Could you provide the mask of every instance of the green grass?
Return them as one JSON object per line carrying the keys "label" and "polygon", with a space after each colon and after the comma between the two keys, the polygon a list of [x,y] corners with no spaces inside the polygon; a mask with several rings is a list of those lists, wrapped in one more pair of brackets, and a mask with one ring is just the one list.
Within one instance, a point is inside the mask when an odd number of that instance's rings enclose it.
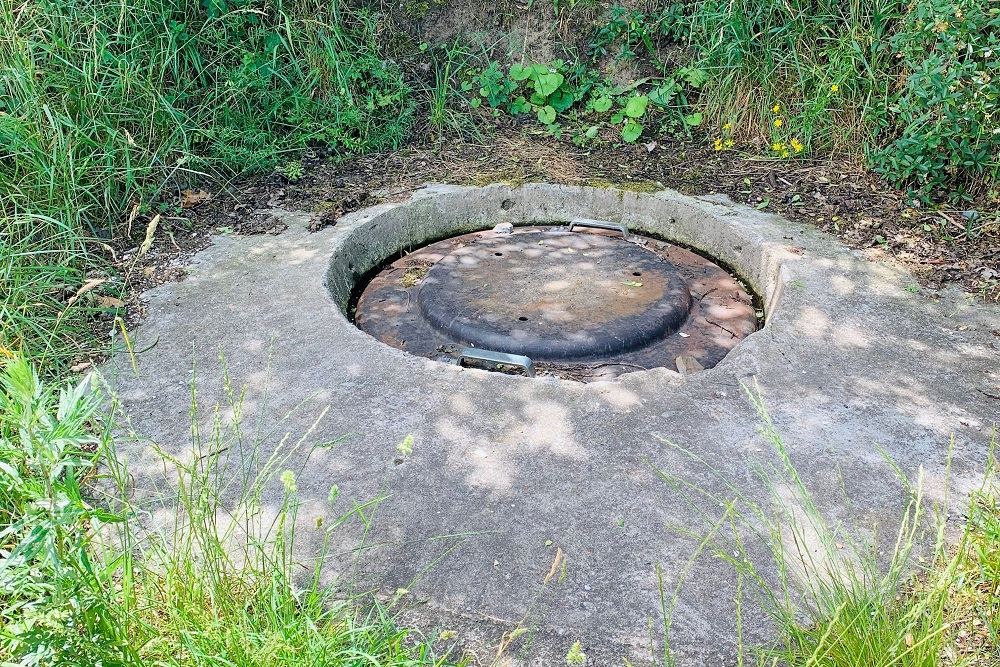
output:
{"label": "green grass", "polygon": [[319,145],[345,153],[399,146],[412,122],[414,103],[399,66],[380,55],[381,14],[340,1],[278,0],[71,0],[67,2],[0,3],[0,270],[7,279],[0,289],[0,307],[4,314],[0,345],[28,350],[64,370],[67,362],[93,349],[89,313],[67,303],[87,278],[107,272],[98,242],[140,236],[154,214],[173,211],[177,190],[207,176],[267,171],[297,157],[307,146]]}
{"label": "green grass", "polygon": [[[757,481],[770,492],[771,502],[759,502],[748,497],[693,452],[674,446],[716,478],[727,492],[716,495],[661,469],[660,476],[683,496],[693,515],[703,518],[705,533],[691,535],[699,540],[694,559],[706,552],[732,568],[738,579],[737,612],[733,623],[738,635],[740,664],[782,665],[786,667],[937,667],[953,655],[953,664],[992,665],[1000,655],[997,612],[1000,608],[1000,513],[997,502],[996,438],[992,439],[983,486],[970,500],[968,519],[956,545],[945,539],[944,508],[927,503],[920,476],[912,484],[890,460],[909,500],[899,522],[888,534],[879,536],[880,525],[870,537],[858,537],[866,532],[831,523],[823,514],[792,461],[790,449],[775,429],[758,395],[747,392],[762,421],[761,432],[773,448],[774,463],[761,463],[756,470]],[[762,611],[777,627],[777,641],[764,646],[746,646],[740,634],[744,617]],[[681,593],[678,587],[670,601],[664,591],[664,664],[674,664],[669,639],[672,614]],[[753,545],[763,545],[771,561],[759,562]]]}
{"label": "green grass", "polygon": [[911,3],[898,0],[735,0],[703,0],[685,4],[682,13],[671,6],[660,29],[685,43],[695,64],[711,73],[700,100],[710,128],[733,127],[717,134],[756,143],[775,157],[787,157],[798,152],[852,156],[927,202],[997,196],[990,190],[1000,175],[1000,134],[995,133],[1000,92],[995,58],[996,34],[1000,26],[1000,9],[979,0],[920,0]]}
{"label": "green grass", "polygon": [[[418,634],[398,626],[393,604],[352,594],[348,584],[323,585],[319,566],[305,566],[295,557],[300,503],[292,462],[316,449],[337,445],[288,434],[272,456],[263,456],[258,444],[263,434],[244,425],[244,391],[226,382],[227,402],[209,415],[199,412],[192,387],[191,446],[180,458],[159,450],[146,466],[163,470],[168,484],[136,502],[130,496],[132,476],[116,452],[113,434],[127,431],[128,419],[86,379],[78,384],[46,384],[23,356],[6,358],[0,377],[0,600],[0,661],[29,665],[244,665],[248,666],[333,665],[437,666],[456,662]],[[752,396],[762,418],[762,432],[774,449],[774,463],[758,465],[757,478],[775,502],[754,502],[723,478],[724,494],[712,495],[685,479],[660,471],[707,527],[690,562],[707,554],[734,569],[739,584],[733,628],[740,639],[741,663],[794,667],[937,667],[946,656],[956,656],[955,664],[977,667],[994,664],[1000,648],[1000,512],[997,502],[995,460],[991,458],[983,487],[971,498],[965,527],[956,543],[945,539],[942,507],[928,504],[919,478],[912,484],[896,469],[909,501],[898,525],[878,542],[829,523],[815,502],[758,398]],[[325,522],[314,526],[327,546],[341,526],[357,519],[378,501],[340,511],[336,486],[331,486]],[[741,640],[744,620],[759,611],[770,617],[778,631],[774,643],[746,647]],[[675,664],[670,647],[671,619],[681,592],[662,591],[664,624],[663,665]],[[711,465],[692,452],[680,450],[713,475]],[[754,558],[761,543],[771,562]],[[690,572],[690,565],[680,573],[680,588]]]}
{"label": "green grass", "polygon": [[[181,459],[161,453],[155,462],[172,482],[162,496],[137,505],[128,496],[130,476],[115,451],[111,433],[116,421],[88,380],[60,388],[43,382],[24,357],[7,358],[0,373],[0,601],[0,663],[26,665],[142,665],[274,667],[383,665],[387,667],[428,667],[455,663],[414,632],[398,627],[394,610],[375,599],[353,596],[348,588],[321,585],[319,568],[303,568],[294,556],[299,505],[294,472],[284,468],[293,453],[331,444],[288,437],[280,455],[260,459],[253,434],[217,412],[208,429],[192,428],[192,449]],[[334,532],[366,506],[338,512],[333,492],[323,528],[326,544]],[[267,486],[282,488],[276,508],[262,501]],[[239,390],[229,392],[231,414],[242,414]],[[192,410],[193,425],[203,417]]]}
{"label": "green grass", "polygon": [[[883,113],[889,101],[896,61],[889,43],[906,5],[897,0],[794,2],[772,0],[725,2],[708,0],[699,2],[683,22],[699,65],[713,75],[701,101],[713,126],[731,123],[738,138],[787,143],[796,136],[808,147],[856,154],[869,138],[877,122],[872,113]],[[780,129],[773,124],[778,117],[784,120]]]}

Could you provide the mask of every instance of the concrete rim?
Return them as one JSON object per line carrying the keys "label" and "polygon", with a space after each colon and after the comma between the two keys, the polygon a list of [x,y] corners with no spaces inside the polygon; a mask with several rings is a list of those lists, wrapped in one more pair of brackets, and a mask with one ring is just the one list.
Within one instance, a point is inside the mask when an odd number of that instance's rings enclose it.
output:
{"label": "concrete rim", "polygon": [[[404,203],[379,205],[347,215],[338,222],[325,284],[345,323],[380,349],[412,360],[420,360],[439,368],[447,364],[404,353],[358,331],[347,315],[354,289],[371,273],[396,256],[451,236],[485,230],[507,221],[516,227],[569,222],[575,218],[591,218],[626,224],[632,232],[660,238],[703,253],[745,282],[764,304],[765,325],[738,345],[715,368],[700,372],[699,376],[716,369],[724,371],[747,362],[741,351],[751,340],[763,338],[776,317],[784,321],[802,316],[802,303],[786,298],[788,285],[797,285],[801,272],[794,266],[806,260],[803,247],[787,236],[787,225],[770,225],[771,216],[752,209],[735,207],[725,199],[685,197],[671,191],[645,193],[611,189],[534,183],[520,186],[495,185],[476,187],[429,184]],[[681,374],[664,367],[629,373],[604,383],[633,383],[650,374],[679,379]],[[511,382],[528,380],[517,376],[495,374]],[[488,373],[477,369],[454,368],[459,372]]]}

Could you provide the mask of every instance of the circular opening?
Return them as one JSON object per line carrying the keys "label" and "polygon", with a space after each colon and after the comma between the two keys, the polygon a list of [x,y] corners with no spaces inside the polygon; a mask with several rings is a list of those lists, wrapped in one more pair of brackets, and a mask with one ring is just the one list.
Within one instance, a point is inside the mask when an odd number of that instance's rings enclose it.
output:
{"label": "circular opening", "polygon": [[[585,381],[608,379],[633,371],[665,366],[686,373],[714,366],[745,336],[757,329],[752,297],[736,278],[709,259],[663,241],[630,233],[627,238],[603,229],[569,232],[565,226],[516,227],[514,233],[489,230],[451,237],[408,252],[377,271],[360,292],[355,309],[355,325],[377,339],[415,355],[453,362],[485,355],[501,359],[485,366],[515,371],[527,356],[538,374]],[[622,279],[623,274],[643,280]],[[462,352],[473,347],[476,355]]]}

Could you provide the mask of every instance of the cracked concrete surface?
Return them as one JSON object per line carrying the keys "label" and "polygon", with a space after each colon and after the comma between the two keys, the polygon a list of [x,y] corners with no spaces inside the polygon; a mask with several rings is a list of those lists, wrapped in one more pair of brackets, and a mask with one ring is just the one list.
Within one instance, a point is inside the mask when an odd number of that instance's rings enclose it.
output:
{"label": "cracked concrete surface", "polygon": [[[248,387],[245,411],[266,453],[287,433],[302,434],[323,414],[310,437],[315,441],[344,438],[334,447],[291,457],[303,502],[303,527],[333,510],[325,504],[331,484],[339,485],[342,504],[384,495],[363,551],[348,552],[360,529],[347,527],[328,566],[332,574],[357,559],[349,581],[357,590],[409,588],[410,618],[429,633],[453,628],[489,662],[502,635],[520,623],[532,630],[509,648],[504,659],[524,664],[560,664],[575,639],[595,664],[648,663],[661,653],[657,564],[670,591],[698,544],[682,530],[702,533],[706,526],[656,471],[660,469],[725,498],[735,490],[766,506],[775,500],[753,470],[773,457],[740,384],[756,383],[803,479],[832,523],[852,530],[891,533],[908,500],[879,446],[912,477],[922,468],[929,498],[942,499],[949,480],[955,505],[980,478],[992,429],[1000,419],[1000,311],[955,293],[936,300],[909,290],[912,278],[894,267],[872,262],[816,230],[712,197],[695,199],[668,192],[648,194],[536,184],[517,188],[432,186],[416,192],[410,201],[362,210],[315,234],[307,231],[310,213],[283,212],[290,229],[277,237],[220,237],[190,262],[188,279],[147,291],[149,316],[135,333],[137,372],[122,354],[104,368],[141,438],[125,448],[139,489],[164,483],[146,448],[153,442],[175,453],[189,448],[189,378],[196,367],[200,403],[207,408],[223,401],[223,355],[234,384]],[[710,252],[733,268],[765,298],[769,320],[714,369],[683,377],[665,369],[629,374],[609,383],[533,380],[438,364],[382,345],[354,328],[342,313],[355,280],[401,248],[413,248],[440,236],[513,223],[566,220],[577,216],[627,222],[631,228]],[[706,556],[695,561],[683,587],[671,632],[680,665],[731,664],[735,643],[735,574],[722,561]],[[745,610],[745,642],[765,641],[770,627],[757,609]],[[565,576],[542,586],[558,548],[566,554]],[[397,464],[396,444],[412,434],[414,451]],[[300,547],[305,558],[318,546],[315,531]],[[950,438],[955,441],[950,480],[945,479]],[[664,439],[704,459],[714,473]],[[757,544],[752,553],[764,563],[767,557]],[[267,502],[278,503],[278,483]]]}

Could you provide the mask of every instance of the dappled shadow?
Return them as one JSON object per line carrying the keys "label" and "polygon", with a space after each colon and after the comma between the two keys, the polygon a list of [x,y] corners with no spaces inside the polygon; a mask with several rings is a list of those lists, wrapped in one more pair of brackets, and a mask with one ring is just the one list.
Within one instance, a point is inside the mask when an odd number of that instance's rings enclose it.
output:
{"label": "dappled shadow", "polygon": [[[122,356],[108,369],[137,431],[173,454],[188,449],[191,363],[198,378],[197,402],[207,426],[215,404],[227,405],[223,367],[235,389],[248,388],[242,406],[247,443],[273,453],[306,432],[308,442],[338,444],[294,453],[283,466],[296,471],[302,500],[303,559],[316,554],[323,535],[315,521],[372,498],[381,498],[368,532],[355,522],[337,534],[329,568],[355,590],[408,588],[412,598],[427,599],[443,625],[491,618],[501,633],[522,620],[541,634],[527,652],[560,660],[573,640],[581,639],[599,659],[649,654],[649,622],[657,628],[661,618],[657,564],[668,592],[677,584],[712,517],[712,503],[687,504],[696,487],[723,500],[738,494],[769,507],[773,492],[756,473],[774,454],[756,429],[760,421],[739,385],[756,383],[800,473],[831,525],[889,535],[909,501],[879,446],[911,477],[923,468],[929,500],[944,500],[947,486],[963,491],[975,485],[1000,402],[984,393],[999,382],[994,328],[1000,328],[998,310],[910,293],[905,276],[807,238],[788,266],[804,263],[811,271],[786,289],[781,308],[715,369],[683,380],[665,371],[626,376],[613,384],[534,381],[439,365],[381,346],[348,325],[332,306],[321,282],[330,231],[307,235],[292,230],[277,238],[224,239],[198,259],[189,280],[150,292],[150,320],[138,331],[135,349],[157,344],[137,356],[138,376]],[[735,574],[719,559],[701,558],[689,566],[672,632],[684,665],[726,660],[734,648]],[[162,468],[138,440],[128,454],[138,488],[164,484]],[[766,637],[767,625],[757,612],[746,611],[746,642]],[[559,548],[566,567],[543,586]],[[657,471],[692,484],[689,490],[672,488]],[[273,509],[281,498],[277,481],[263,499]],[[752,557],[768,561],[764,544],[751,542]],[[956,438],[950,479],[947,472],[949,438]],[[337,506],[326,502],[333,483],[341,490]],[[412,453],[396,451],[406,436],[412,436]],[[238,412],[222,408],[219,419],[231,422]]]}

